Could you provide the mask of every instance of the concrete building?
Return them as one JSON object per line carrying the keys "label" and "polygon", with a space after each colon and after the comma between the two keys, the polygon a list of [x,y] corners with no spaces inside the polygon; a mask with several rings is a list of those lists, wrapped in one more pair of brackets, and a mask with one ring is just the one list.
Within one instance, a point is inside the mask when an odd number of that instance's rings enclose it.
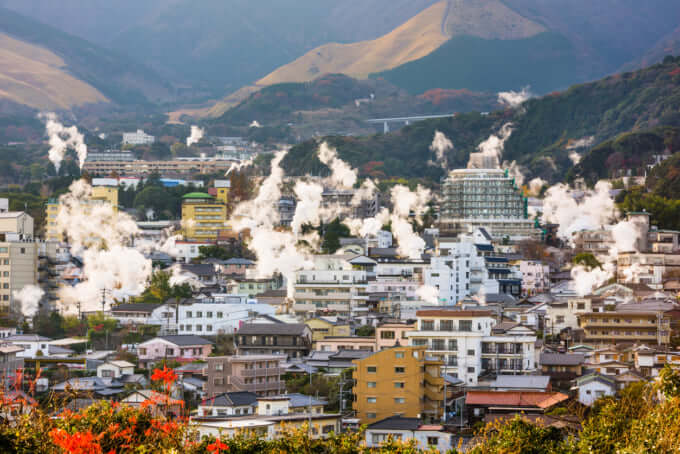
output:
{"label": "concrete building", "polygon": [[671,329],[671,316],[663,311],[642,311],[630,310],[624,311],[619,310],[615,311],[607,311],[578,314],[578,322],[584,333],[584,342],[598,345],[642,342],[655,345],[666,345],[670,343]]}
{"label": "concrete building", "polygon": [[[182,217],[183,233],[186,240],[195,241],[208,241],[215,242],[223,231],[227,231],[231,230],[227,222],[228,216],[227,201],[224,191],[220,197],[214,197],[210,194],[199,192],[192,192],[182,197]],[[223,190],[226,188],[219,188]]]}
{"label": "concrete building", "polygon": [[444,430],[444,427],[440,425],[429,425],[423,424],[420,418],[408,418],[401,416],[392,416],[369,425],[366,429],[365,437],[366,447],[378,448],[384,443],[391,439],[395,441],[408,442],[411,440],[415,440],[417,447],[422,450],[434,449],[438,452],[449,452],[455,448],[455,443],[454,435]]}
{"label": "concrete building", "polygon": [[123,133],[123,137],[122,142],[123,145],[131,145],[135,146],[144,145],[152,145],[155,141],[155,137],[151,135],[146,134],[143,130],[139,129],[135,132]]}
{"label": "concrete building", "polygon": [[18,212],[9,211],[5,212],[0,212],[0,233],[5,235],[6,239],[19,240],[23,239],[28,240],[33,239],[34,233],[34,221],[31,216],[24,212]]}
{"label": "concrete building", "polygon": [[376,350],[379,351],[385,349],[403,345],[408,345],[409,341],[408,337],[408,333],[416,329],[416,325],[411,323],[403,322],[386,322],[377,326],[375,331],[376,343]]}
{"label": "concrete building", "polygon": [[[115,173],[124,177],[147,175],[153,174],[168,175],[186,175],[223,173],[230,169],[234,161],[232,160],[221,159],[213,158],[191,158],[189,159],[179,159],[155,161],[138,160],[130,161],[86,161],[82,169],[86,171],[91,175],[100,176],[107,176]],[[121,178],[121,185],[123,182],[123,178]]]}
{"label": "concrete building", "polygon": [[344,315],[355,314],[358,309],[366,308],[368,297],[366,293],[368,278],[373,272],[376,262],[366,256],[334,255],[319,255],[314,257],[315,267],[311,270],[303,270],[296,272],[296,277],[293,309],[297,314],[314,315],[318,313]]}
{"label": "concrete building", "polygon": [[183,362],[189,362],[197,360],[206,360],[212,351],[212,342],[194,335],[172,335],[170,336],[160,336],[139,344],[138,351],[138,356],[141,363],[146,364],[163,359],[171,359]]}
{"label": "concrete building", "polygon": [[454,236],[471,231],[479,227],[485,227],[495,240],[507,239],[514,241],[530,238],[540,239],[541,231],[537,229],[534,222],[528,218],[527,199],[521,194],[514,181],[507,172],[499,169],[461,169],[452,171],[443,184],[439,228],[443,236]]}
{"label": "concrete building", "polygon": [[224,393],[241,392],[249,392],[259,396],[278,395],[285,389],[285,383],[280,380],[284,370],[280,364],[287,359],[285,355],[266,355],[254,354],[250,355],[216,356],[207,358],[207,366],[205,373],[207,377],[206,388],[206,397],[211,398]]}
{"label": "concrete building", "polygon": [[312,340],[316,345],[316,342],[321,341],[328,337],[349,336],[351,332],[349,321],[342,320],[335,317],[316,317],[305,321],[305,324],[312,330]]}
{"label": "concrete building", "polygon": [[20,314],[22,309],[19,302],[15,297],[15,292],[21,291],[24,287],[38,284],[39,277],[38,266],[38,254],[39,244],[31,241],[4,241],[0,243],[0,311],[3,315],[16,314]]}
{"label": "concrete building", "polygon": [[440,373],[441,361],[427,359],[425,347],[414,347],[404,346],[382,350],[362,359],[354,360],[355,368],[352,375],[355,382],[353,390],[354,397],[353,408],[359,421],[369,424],[395,415],[438,422],[443,415],[444,401],[444,379]]}
{"label": "concrete building", "polygon": [[546,292],[550,289],[550,269],[549,265],[543,262],[534,260],[519,260],[519,268],[522,278],[522,296],[527,297]]}
{"label": "concrete building", "polygon": [[133,152],[124,150],[111,150],[99,151],[93,150],[88,152],[86,162],[119,161],[135,161],[135,156]]}
{"label": "concrete building", "polygon": [[235,336],[235,340],[238,354],[243,355],[257,354],[261,355],[284,354],[289,358],[301,358],[307,355],[311,349],[312,343],[312,332],[307,325],[300,323],[248,323],[241,326]]}
{"label": "concrete building", "polygon": [[[48,241],[61,242],[64,240],[58,232],[56,220],[59,210],[60,203],[58,199],[49,199],[45,205],[45,239]],[[118,186],[92,186],[92,192],[88,201],[86,202],[94,206],[101,204],[107,204],[111,206],[114,212],[118,211]]]}
{"label": "concrete building", "polygon": [[442,309],[421,310],[417,312],[417,329],[408,333],[411,345],[424,347],[428,355],[441,359],[446,373],[461,380],[468,385],[476,385],[481,374],[530,374],[536,370],[534,345],[537,339],[534,330],[515,323],[497,325],[494,313],[487,310],[460,310]]}

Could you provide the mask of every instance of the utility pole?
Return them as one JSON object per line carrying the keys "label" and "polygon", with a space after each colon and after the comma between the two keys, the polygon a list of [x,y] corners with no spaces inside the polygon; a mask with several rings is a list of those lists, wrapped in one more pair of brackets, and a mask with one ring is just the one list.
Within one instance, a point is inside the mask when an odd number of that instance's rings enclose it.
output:
{"label": "utility pole", "polygon": [[309,378],[310,389],[309,393],[308,424],[308,435],[311,439],[312,423],[312,398],[311,394],[312,388],[312,379],[313,375],[310,369]]}

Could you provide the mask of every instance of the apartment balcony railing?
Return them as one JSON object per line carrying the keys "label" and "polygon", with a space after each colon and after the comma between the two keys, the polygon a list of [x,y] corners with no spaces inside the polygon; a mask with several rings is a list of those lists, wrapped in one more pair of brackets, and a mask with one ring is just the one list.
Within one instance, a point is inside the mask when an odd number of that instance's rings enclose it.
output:
{"label": "apartment balcony railing", "polygon": [[235,388],[240,391],[246,391],[255,393],[276,390],[280,389],[283,384],[279,381],[272,382],[266,383],[258,383],[246,384],[240,377],[236,376],[230,376],[229,379],[230,384]]}
{"label": "apartment balcony railing", "polygon": [[241,375],[245,377],[258,377],[277,376],[285,374],[285,370],[281,368],[256,368],[254,369],[245,369],[241,371]]}

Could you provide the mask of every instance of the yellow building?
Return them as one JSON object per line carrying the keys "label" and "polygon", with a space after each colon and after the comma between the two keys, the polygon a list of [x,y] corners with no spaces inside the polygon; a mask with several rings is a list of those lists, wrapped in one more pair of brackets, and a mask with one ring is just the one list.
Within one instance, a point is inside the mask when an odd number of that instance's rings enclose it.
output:
{"label": "yellow building", "polygon": [[647,344],[666,345],[670,343],[671,329],[671,319],[670,314],[660,311],[639,311],[634,312],[616,311],[595,312],[578,314],[579,326],[584,330],[584,341],[589,344],[598,345],[605,345],[641,342]]}
{"label": "yellow building", "polygon": [[315,343],[329,337],[350,336],[350,332],[351,332],[349,323],[343,322],[338,322],[337,319],[323,317],[311,318],[305,322],[312,332],[312,341]]}
{"label": "yellow building", "polygon": [[226,193],[224,192],[220,195],[219,190],[225,188],[217,188],[218,198],[206,193],[198,192],[189,193],[183,196],[182,205],[182,223],[185,240],[199,240],[216,241],[221,231],[230,230],[227,223],[227,212]]}
{"label": "yellow building", "polygon": [[[49,199],[45,206],[45,237],[46,241],[62,241],[61,237],[57,232],[56,220],[59,210],[59,199]],[[89,201],[93,204],[104,203],[110,204],[113,208],[114,212],[118,212],[118,188],[109,186],[96,186],[92,188],[92,194]]]}
{"label": "yellow building", "polygon": [[441,375],[441,361],[426,359],[424,347],[400,346],[380,351],[361,360],[354,360],[355,368],[353,375],[355,382],[353,408],[362,424],[369,424],[388,417],[397,415],[414,418],[420,418],[427,421],[439,421],[443,416],[444,394],[444,379]]}

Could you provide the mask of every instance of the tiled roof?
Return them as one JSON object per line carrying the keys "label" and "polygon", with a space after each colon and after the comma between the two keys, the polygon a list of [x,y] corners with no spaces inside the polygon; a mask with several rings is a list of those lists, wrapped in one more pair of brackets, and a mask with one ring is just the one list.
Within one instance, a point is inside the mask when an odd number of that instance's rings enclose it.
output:
{"label": "tiled roof", "polygon": [[490,311],[482,310],[451,310],[438,309],[434,310],[421,310],[416,312],[417,317],[474,317],[491,316],[494,314]]}
{"label": "tiled roof", "polygon": [[367,428],[370,430],[412,430],[410,431],[416,430],[420,427],[421,423],[419,418],[407,418],[399,416],[392,416],[371,424]]}
{"label": "tiled roof", "polygon": [[161,306],[153,303],[130,303],[128,304],[122,304],[112,307],[111,310],[112,313],[123,312],[132,312],[149,313]]}
{"label": "tiled roof", "polygon": [[299,335],[303,334],[307,326],[301,323],[253,323],[242,325],[237,334],[246,335]]}
{"label": "tiled roof", "polygon": [[466,405],[499,406],[528,407],[549,408],[568,399],[567,395],[557,392],[533,392],[511,391],[468,391],[466,397]]}
{"label": "tiled roof", "polygon": [[179,346],[209,345],[213,343],[199,336],[191,335],[170,335],[168,336],[159,336],[158,339],[162,339],[172,343]]}
{"label": "tiled roof", "polygon": [[553,365],[572,366],[576,366],[582,364],[585,360],[585,355],[581,354],[570,354],[548,353],[542,353],[540,356],[539,363],[542,365]]}

